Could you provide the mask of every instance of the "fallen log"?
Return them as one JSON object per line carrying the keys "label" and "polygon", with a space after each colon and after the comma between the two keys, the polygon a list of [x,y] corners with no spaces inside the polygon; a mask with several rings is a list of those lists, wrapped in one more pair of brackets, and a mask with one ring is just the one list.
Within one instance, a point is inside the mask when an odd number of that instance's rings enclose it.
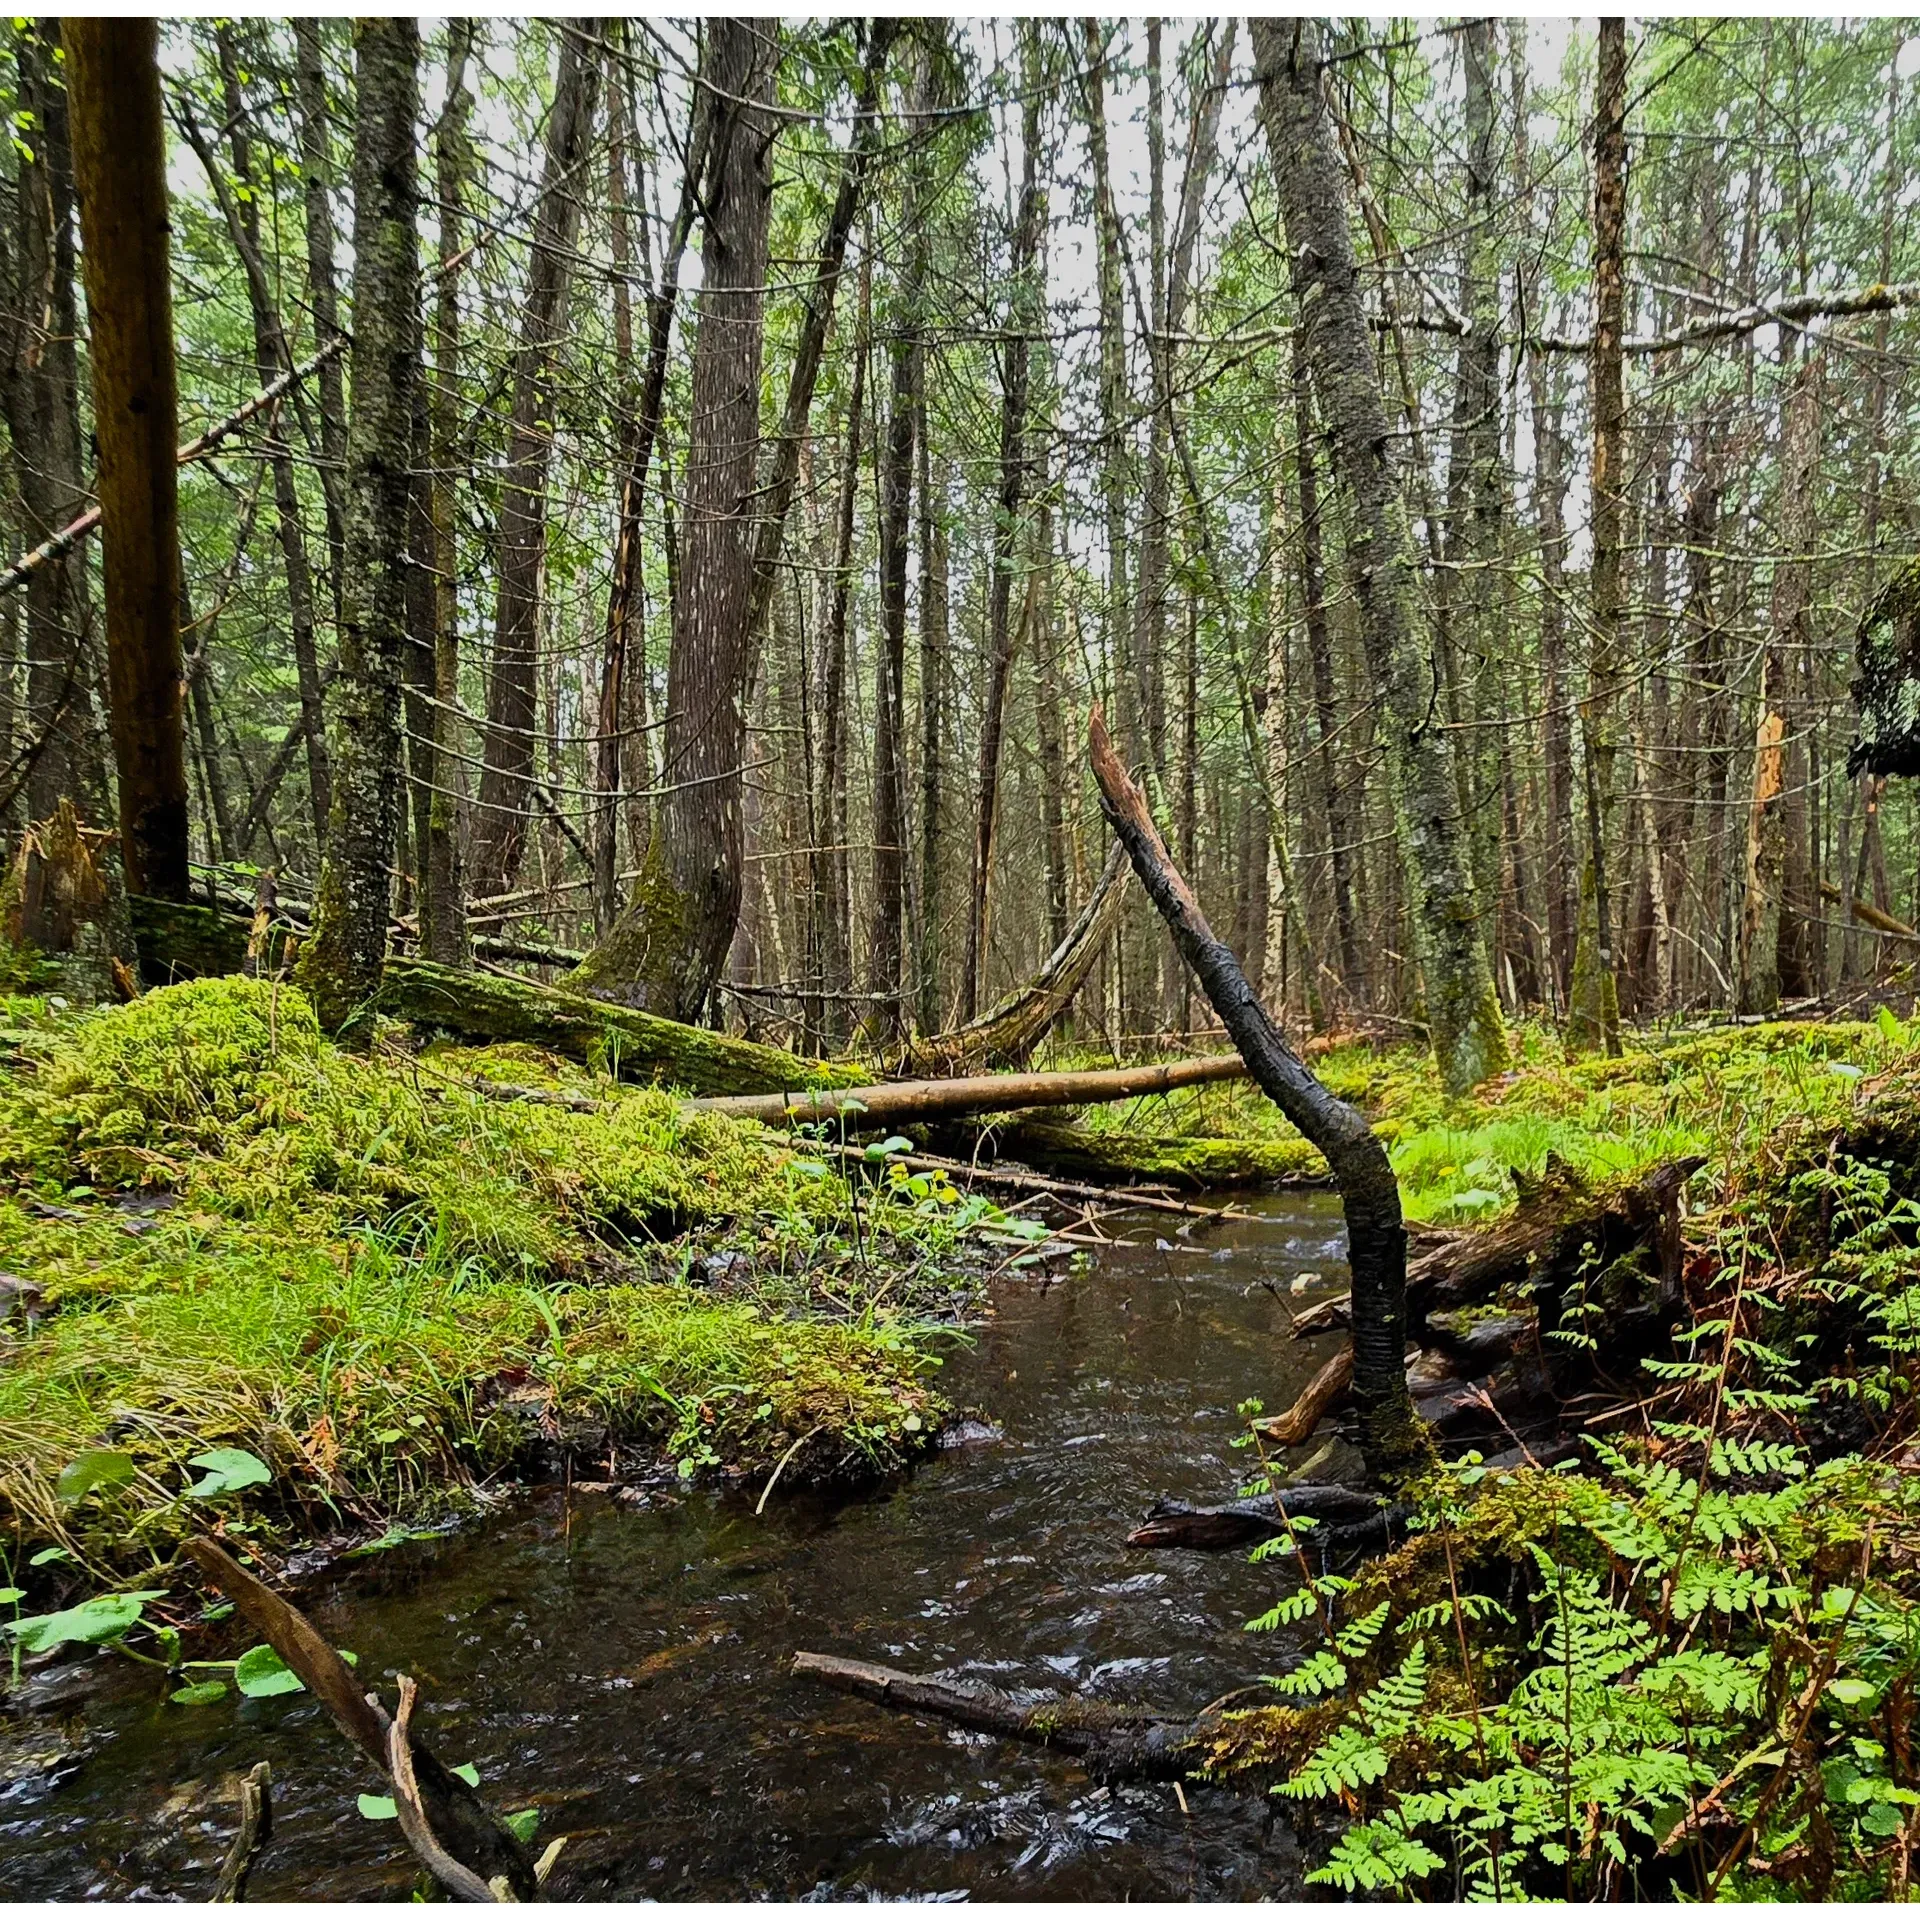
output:
{"label": "fallen log", "polygon": [[[298,1610],[236,1564],[216,1543],[203,1537],[187,1540],[184,1551],[324,1707],[342,1733],[390,1779],[394,1776],[397,1731],[407,1761],[405,1791],[433,1838],[442,1863],[448,1858],[489,1896],[533,1900],[539,1893],[539,1877],[533,1857],[465,1780],[447,1768],[417,1739],[408,1740],[405,1720],[391,1722],[375,1696],[366,1692],[340,1655]],[[468,1879],[448,1875],[429,1852],[421,1856],[451,1892],[472,1898]]]}
{"label": "fallen log", "polygon": [[1034,1049],[1066,1013],[1095,965],[1123,904],[1128,868],[1126,851],[1116,843],[1087,902],[1067,936],[1034,976],[980,1017],[950,1032],[911,1041],[902,1062],[903,1071],[920,1076],[957,1076],[982,1070],[1024,1067]]}
{"label": "fallen log", "polygon": [[983,1732],[1076,1756],[1098,1781],[1181,1779],[1204,1764],[1204,1742],[1216,1724],[1216,1715],[1187,1719],[1146,1708],[1117,1706],[1073,1696],[1050,1695],[1026,1702],[996,1687],[934,1675],[921,1676],[873,1663],[802,1651],[795,1654],[792,1672],[897,1711],[922,1714]]}
{"label": "fallen log", "polygon": [[[863,1077],[863,1068],[847,1063],[809,1061],[779,1049],[519,979],[463,971],[419,959],[389,959],[380,991],[380,1009],[396,1017],[477,1039],[533,1044],[599,1066],[623,1079],[669,1085],[696,1093],[763,1089],[776,1104],[795,1088],[844,1086]],[[728,1101],[695,1101],[696,1105],[726,1109]]]}
{"label": "fallen log", "polygon": [[768,1124],[810,1123],[844,1114],[863,1131],[966,1113],[1012,1111],[1031,1107],[1094,1104],[1169,1092],[1182,1087],[1244,1077],[1247,1069],[1240,1057],[1229,1055],[1085,1072],[1003,1074],[851,1085],[844,1080],[822,1079],[811,1090],[697,1099],[688,1104],[698,1109]]}
{"label": "fallen log", "polygon": [[1350,1341],[1326,1361],[1286,1413],[1255,1422],[1259,1435],[1277,1445],[1287,1447],[1303,1445],[1327,1413],[1352,1388],[1354,1377],[1354,1351]]}
{"label": "fallen log", "polygon": [[1327,1523],[1311,1530],[1314,1543],[1377,1518],[1387,1506],[1379,1495],[1338,1485],[1305,1484],[1278,1488],[1273,1496],[1259,1500],[1239,1500],[1202,1508],[1172,1498],[1154,1503],[1140,1526],[1128,1534],[1126,1545],[1137,1548],[1190,1548],[1208,1550],[1240,1546],[1287,1535],[1290,1520],[1311,1520]]}
{"label": "fallen log", "polygon": [[1920,946],[1920,931],[1858,896],[1849,898],[1835,883],[1823,881],[1818,888],[1821,898],[1830,904],[1848,904],[1853,917],[1867,928]]}
{"label": "fallen log", "polygon": [[[1678,1277],[1679,1243],[1678,1198],[1687,1181],[1706,1163],[1698,1156],[1664,1162],[1640,1177],[1593,1187],[1551,1154],[1540,1180],[1524,1182],[1520,1204],[1512,1216],[1488,1228],[1461,1231],[1412,1262],[1407,1277],[1409,1312],[1419,1328],[1432,1312],[1482,1304],[1507,1286],[1529,1286],[1549,1303],[1539,1319],[1543,1337],[1557,1324],[1553,1306],[1583,1264],[1597,1273],[1641,1248],[1653,1253],[1659,1285],[1670,1302]],[[1307,1337],[1346,1324],[1350,1299],[1343,1295],[1320,1303],[1293,1321],[1292,1337]]]}
{"label": "fallen log", "polygon": [[1141,1180],[1197,1192],[1216,1188],[1276,1184],[1325,1186],[1331,1181],[1323,1156],[1303,1138],[1254,1139],[1148,1133],[1126,1129],[1091,1129],[1057,1121],[1024,1118],[984,1130],[993,1150],[1045,1167],[1048,1171],[1108,1184]]}

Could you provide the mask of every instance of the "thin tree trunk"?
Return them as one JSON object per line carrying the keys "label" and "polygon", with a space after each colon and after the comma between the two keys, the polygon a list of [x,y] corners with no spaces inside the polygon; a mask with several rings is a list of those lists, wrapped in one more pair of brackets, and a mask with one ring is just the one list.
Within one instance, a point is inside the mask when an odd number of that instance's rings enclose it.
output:
{"label": "thin tree trunk", "polygon": [[1381,696],[1415,881],[1429,1030],[1444,1085],[1461,1092],[1504,1068],[1506,1038],[1488,964],[1452,770],[1442,735],[1429,724],[1431,675],[1416,636],[1410,544],[1367,317],[1361,305],[1339,162],[1323,96],[1318,30],[1311,22],[1253,21],[1256,66],[1312,369],[1353,517],[1349,553],[1370,674]]}
{"label": "thin tree trunk", "polygon": [[989,912],[1005,708],[1018,632],[1011,610],[1028,466],[1028,419],[1033,338],[1044,318],[1045,286],[1035,285],[1035,264],[1046,201],[1039,180],[1042,97],[1036,28],[1023,28],[1023,153],[1020,194],[1011,254],[1008,323],[1002,345],[999,479],[989,597],[989,660],[980,738],[978,797],[966,955],[962,977],[962,1020],[971,1021],[977,1013],[988,961]]}
{"label": "thin tree trunk", "polygon": [[[334,217],[332,208],[333,146],[328,111],[323,29],[318,19],[296,17],[292,23],[296,45],[296,81],[309,297],[312,304],[316,347],[324,348],[339,336]],[[342,356],[335,354],[322,364],[318,378],[320,401],[319,438],[330,557],[330,587],[336,626],[340,613],[344,535],[342,506],[347,426]],[[449,21],[449,34],[470,42],[472,26]]]}
{"label": "thin tree trunk", "polygon": [[546,545],[546,492],[553,447],[553,373],[565,332],[581,209],[582,171],[594,116],[599,76],[598,21],[570,20],[559,23],[560,53],[518,342],[498,519],[498,579],[493,655],[488,687],[484,759],[471,857],[473,892],[484,897],[505,892],[518,874],[527,836],[537,720],[536,699],[540,596]]}
{"label": "thin tree trunk", "polygon": [[419,41],[412,19],[366,18],[355,24],[357,103],[353,164],[355,289],[338,727],[333,756],[333,808],[310,936],[298,968],[324,1026],[360,1037],[368,1031],[385,957],[392,866],[400,809],[401,696],[407,635],[410,514],[418,373],[418,254],[415,168]]}
{"label": "thin tree trunk", "polygon": [[1592,353],[1593,431],[1590,514],[1593,548],[1589,588],[1590,651],[1587,695],[1581,706],[1587,836],[1568,1031],[1569,1045],[1620,1052],[1619,1015],[1607,837],[1611,813],[1615,753],[1614,708],[1622,675],[1621,659],[1625,393],[1623,367],[1627,56],[1624,19],[1603,19],[1600,25],[1594,144],[1594,328]]}
{"label": "thin tree trunk", "polygon": [[180,627],[176,452],[179,440],[173,343],[165,139],[158,65],[158,30],[155,21],[76,18],[67,22],[65,43],[74,169],[83,236],[102,537],[111,731],[117,772],[122,848],[129,891],[174,901],[188,899],[190,804],[186,774]]}

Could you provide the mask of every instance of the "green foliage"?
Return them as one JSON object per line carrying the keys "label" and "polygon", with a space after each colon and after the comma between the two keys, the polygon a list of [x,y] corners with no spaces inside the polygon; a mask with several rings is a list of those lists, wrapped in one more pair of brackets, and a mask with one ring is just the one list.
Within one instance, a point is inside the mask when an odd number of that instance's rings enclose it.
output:
{"label": "green foliage", "polygon": [[[325,1043],[301,994],[273,983],[219,978],[158,990],[126,1006],[36,1027],[0,1095],[0,1259],[37,1277],[50,1308],[0,1368],[0,1499],[22,1532],[81,1547],[98,1569],[173,1541],[194,1519],[180,1492],[257,1501],[246,1523],[277,1526],[296,1508],[390,1524],[444,1507],[465,1483],[560,1435],[663,1443],[685,1466],[767,1469],[794,1449],[782,1480],[891,1467],[940,1425],[921,1289],[947,1304],[954,1261],[973,1237],[1023,1245],[1027,1223],[935,1184],[883,1177],[859,1203],[839,1175],[761,1129],[683,1113],[666,1094],[620,1087],[525,1047],[353,1056]],[[474,1081],[593,1094],[594,1111],[486,1096]],[[685,1228],[725,1247],[726,1285],[713,1285]]]}

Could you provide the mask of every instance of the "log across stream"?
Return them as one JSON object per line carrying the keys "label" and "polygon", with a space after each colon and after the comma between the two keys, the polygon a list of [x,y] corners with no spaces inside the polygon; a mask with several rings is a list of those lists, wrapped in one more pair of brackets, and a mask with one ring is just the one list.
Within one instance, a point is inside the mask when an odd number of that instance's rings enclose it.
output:
{"label": "log across stream", "polygon": [[[1000,1423],[1002,1437],[945,1451],[895,1486],[839,1506],[741,1494],[544,1491],[447,1540],[416,1542],[354,1562],[300,1594],[319,1626],[375,1676],[406,1669],[420,1678],[424,1732],[448,1764],[473,1761],[495,1806],[544,1805],[541,1839],[574,1833],[549,1890],[554,1899],[967,1893],[979,1898],[1299,1897],[1302,1868],[1288,1827],[1259,1796],[1185,1787],[1187,1814],[1167,1782],[1099,1788],[1073,1759],[879,1708],[789,1675],[802,1647],[989,1683],[1190,1712],[1283,1663],[1286,1647],[1242,1632],[1281,1584],[1241,1553],[1130,1548],[1126,1538],[1162,1495],[1205,1506],[1230,1498],[1248,1457],[1230,1447],[1242,1398],[1284,1407],[1342,1337],[1288,1340],[1289,1314],[1345,1290],[1337,1200],[1296,1192],[1243,1201],[1262,1218],[1208,1228],[1198,1251],[1155,1249],[1164,1221],[1132,1215],[1126,1247],[1047,1287],[1022,1278],[998,1289],[995,1315],[948,1362],[945,1391]],[[274,1835],[253,1869],[252,1898],[404,1897],[413,1866],[393,1827],[360,1818],[355,1796],[385,1790],[303,1696],[195,1709],[167,1706],[144,1670],[96,1659],[104,1684],[63,1700],[51,1689],[0,1725],[0,1898],[205,1896],[234,1828],[232,1777],[264,1758],[273,1766]]]}

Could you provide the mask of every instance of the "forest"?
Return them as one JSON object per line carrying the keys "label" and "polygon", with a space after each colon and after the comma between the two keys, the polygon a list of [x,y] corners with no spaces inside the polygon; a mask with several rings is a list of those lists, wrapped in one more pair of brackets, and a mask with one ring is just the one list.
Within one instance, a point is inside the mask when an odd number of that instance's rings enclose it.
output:
{"label": "forest", "polygon": [[1919,22],[1893,18],[1121,18],[12,18],[0,32],[0,1543],[0,1895],[25,1899],[1909,1899],[1920,1831],[1920,895]]}

